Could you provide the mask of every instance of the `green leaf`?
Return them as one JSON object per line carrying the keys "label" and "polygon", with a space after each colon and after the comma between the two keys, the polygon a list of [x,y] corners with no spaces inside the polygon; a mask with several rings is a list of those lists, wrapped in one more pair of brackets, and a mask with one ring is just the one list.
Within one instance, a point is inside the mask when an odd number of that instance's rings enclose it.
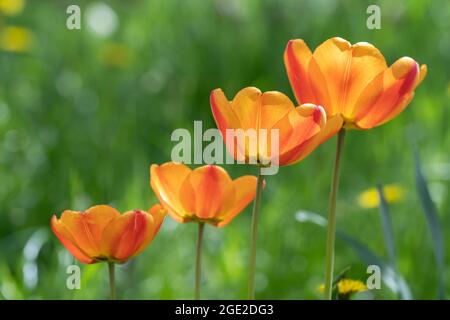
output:
{"label": "green leaf", "polygon": [[417,150],[414,155],[415,161],[415,173],[416,187],[431,235],[438,276],[438,299],[445,299],[444,258],[444,248],[440,223],[436,207],[432,199],[423,173],[419,155]]}
{"label": "green leaf", "polygon": [[396,270],[396,260],[395,247],[392,224],[390,216],[390,211],[386,200],[384,194],[382,185],[378,185],[377,190],[380,202],[380,211],[381,221],[385,243],[388,254],[389,262],[392,268]]}

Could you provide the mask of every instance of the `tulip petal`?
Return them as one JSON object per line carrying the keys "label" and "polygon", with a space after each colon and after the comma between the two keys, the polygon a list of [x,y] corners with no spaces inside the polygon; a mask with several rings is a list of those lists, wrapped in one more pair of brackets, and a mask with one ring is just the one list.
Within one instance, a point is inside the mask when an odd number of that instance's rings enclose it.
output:
{"label": "tulip petal", "polygon": [[319,133],[326,123],[326,116],[322,107],[311,104],[306,104],[293,109],[281,120],[275,125],[273,129],[279,129],[279,135],[279,158],[277,163],[276,159],[273,159],[274,164],[285,165],[289,160],[290,162],[293,155],[299,156],[299,152],[305,148],[304,143]]}
{"label": "tulip petal", "polygon": [[372,79],[387,67],[384,57],[373,45],[364,42],[356,44],[352,46],[349,42],[341,38],[336,37],[326,41],[316,48],[313,54],[314,59],[326,81],[326,85],[329,93],[332,105],[324,105],[328,115],[331,116],[337,113],[341,113],[346,118],[351,117],[353,113],[354,104],[362,91]]}
{"label": "tulip petal", "polygon": [[316,135],[312,137],[301,145],[286,152],[280,157],[280,163],[283,165],[291,165],[297,163],[305,158],[320,145],[332,137],[342,129],[343,123],[343,119],[339,114],[332,117],[327,120],[324,128]]}
{"label": "tulip petal", "polygon": [[312,52],[302,39],[296,39],[294,40],[290,40],[287,45],[284,54],[284,61],[289,80],[295,96],[299,104],[308,103],[318,103],[317,98],[311,86],[308,74],[308,69],[310,61],[312,57]]}
{"label": "tulip petal", "polygon": [[148,211],[148,214],[152,216],[153,218],[153,224],[149,226],[149,231],[148,231],[144,240],[133,255],[134,256],[135,256],[141,253],[148,245],[151,242],[158,232],[163,222],[166,215],[166,210],[161,205],[157,204],[153,205]]}
{"label": "tulip petal", "polygon": [[238,178],[232,182],[234,191],[234,200],[231,207],[227,210],[221,213],[219,217],[221,220],[217,225],[218,227],[222,227],[230,223],[232,219],[245,209],[248,205],[254,198],[256,193],[257,178],[253,176],[243,176]]}
{"label": "tulip petal", "polygon": [[368,129],[382,124],[396,117],[400,112],[404,110],[413,97],[413,91],[423,78],[426,72],[426,67],[420,69],[417,63],[412,59],[408,57],[403,57],[398,60],[390,67],[376,77],[372,81],[361,94],[356,105],[356,114],[353,120],[360,129]]}
{"label": "tulip petal", "polygon": [[100,244],[102,231],[108,223],[121,214],[118,211],[111,207],[102,205],[103,206],[96,206],[89,209],[84,212],[80,212],[68,210],[64,211],[59,220],[67,231],[74,239],[78,247],[90,257],[95,258],[101,255]]}
{"label": "tulip petal", "polygon": [[238,92],[235,96],[231,102],[232,107],[235,113],[239,119],[239,121],[243,129],[258,129],[258,116],[260,113],[262,92],[258,88],[252,87],[246,87]]}
{"label": "tulip petal", "polygon": [[94,259],[90,258],[88,254],[87,254],[80,248],[78,246],[76,241],[70,233],[66,229],[61,221],[54,215],[51,220],[51,228],[54,233],[63,245],[80,263],[87,264],[95,263]]}
{"label": "tulip petal", "polygon": [[127,212],[114,220],[105,228],[102,239],[102,251],[107,258],[118,262],[122,262],[127,260],[133,256],[140,249],[145,242],[149,242],[148,237],[150,236],[152,240],[154,234],[153,231],[155,222],[153,216],[144,211],[136,210]]}
{"label": "tulip petal", "polygon": [[188,213],[180,200],[180,190],[181,186],[192,170],[183,164],[173,162],[169,162],[160,166],[156,165],[152,165],[150,169],[150,180],[151,186],[157,197],[160,202],[174,219],[179,222],[183,222],[185,217]]}
{"label": "tulip petal", "polygon": [[212,165],[207,165],[193,170],[183,184],[180,191],[180,198],[185,208],[200,219],[215,219],[219,213],[223,210],[223,206],[233,200],[234,196],[232,180],[224,169],[220,167]]}
{"label": "tulip petal", "polygon": [[227,129],[236,129],[241,128],[240,121],[234,109],[221,89],[216,89],[211,92],[210,101],[212,111],[215,121],[225,143],[228,151],[235,159],[245,159],[245,146],[240,145],[237,138],[233,135],[233,137],[227,138]]}

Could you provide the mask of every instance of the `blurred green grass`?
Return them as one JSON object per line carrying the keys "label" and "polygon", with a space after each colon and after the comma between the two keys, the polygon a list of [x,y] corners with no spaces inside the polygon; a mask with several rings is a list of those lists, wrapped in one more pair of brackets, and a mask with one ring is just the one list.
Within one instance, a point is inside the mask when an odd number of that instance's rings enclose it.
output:
{"label": "blurred green grass", "polygon": [[[338,206],[338,227],[386,258],[378,209],[361,209],[355,200],[360,192],[377,184],[400,183],[406,190],[405,200],[390,206],[399,269],[409,284],[414,298],[436,299],[437,278],[431,240],[414,184],[413,143],[418,146],[440,217],[444,243],[448,243],[450,198],[448,192],[450,176],[449,96],[450,92],[450,2],[442,0],[379,1],[382,12],[382,30],[367,30],[367,1],[237,1],[216,0],[212,1],[107,1],[118,17],[118,28],[110,35],[102,38],[90,29],[86,13],[95,1],[78,1],[82,11],[82,30],[66,30],[66,8],[72,1],[28,1],[20,16],[0,16],[0,28],[11,25],[24,27],[34,35],[34,46],[26,53],[0,52],[0,299],[90,299],[108,297],[106,265],[82,266],[82,290],[66,290],[66,267],[74,261],[49,230],[49,218],[67,208],[82,210],[94,204],[109,203],[121,210],[149,207],[156,200],[149,187],[148,170],[150,164],[168,161],[173,144],[169,138],[173,129],[182,127],[193,130],[193,120],[202,120],[204,128],[215,126],[209,107],[209,92],[219,86],[230,96],[245,86],[254,85],[263,90],[279,90],[293,97],[284,69],[282,54],[288,39],[303,38],[312,49],[329,37],[340,36],[352,42],[365,41],[373,43],[383,52],[389,64],[405,54],[428,66],[429,73],[411,104],[401,116],[380,128],[364,132],[351,132],[346,141]],[[296,223],[295,214],[300,208],[324,215],[326,211],[334,147],[333,139],[322,146],[300,164],[284,168],[275,176],[268,178],[264,194],[259,235],[257,297],[282,299],[319,298],[316,289],[324,279],[325,231],[313,225]],[[167,218],[159,235],[142,255],[118,269],[119,297],[133,299],[179,299],[192,297],[196,225],[178,225]],[[204,298],[246,298],[246,271],[251,213],[248,209],[225,229],[206,228],[204,259]],[[347,245],[337,240],[336,272],[350,266],[353,277],[365,279],[365,266]],[[233,177],[246,173],[255,173],[252,167],[226,166]],[[377,299],[396,298],[384,287],[374,293]],[[450,272],[450,247],[445,246],[445,274]]]}

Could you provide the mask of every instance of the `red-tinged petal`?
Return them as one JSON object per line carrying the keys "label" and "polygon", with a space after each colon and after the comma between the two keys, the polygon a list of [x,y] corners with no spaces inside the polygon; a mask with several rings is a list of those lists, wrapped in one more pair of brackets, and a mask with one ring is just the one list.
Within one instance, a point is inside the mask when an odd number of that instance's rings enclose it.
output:
{"label": "red-tinged petal", "polygon": [[296,153],[297,152],[292,150],[299,150],[303,148],[302,145],[320,132],[325,125],[326,121],[326,116],[322,107],[311,104],[305,104],[294,109],[273,128],[279,128],[279,161],[274,160],[274,164],[284,165],[292,153],[292,152]]}
{"label": "red-tinged petal", "polygon": [[78,261],[84,264],[90,264],[96,262],[91,257],[78,247],[77,243],[73,236],[68,232],[61,221],[54,215],[51,220],[51,228],[54,233],[63,245]]}
{"label": "red-tinged petal", "polygon": [[164,207],[158,204],[153,205],[148,211],[148,214],[152,216],[153,220],[153,224],[148,224],[148,229],[149,229],[144,240],[133,255],[134,256],[135,256],[141,253],[151,242],[154,238],[158,232],[163,222],[167,212],[164,208]]}
{"label": "red-tinged petal", "polygon": [[408,104],[411,100],[413,91],[420,80],[420,70],[418,65],[412,58],[404,57],[395,62],[392,66],[381,73],[368,85],[359,98],[356,107],[356,115],[354,121],[359,128],[364,129],[368,129],[382,124],[396,117]]}
{"label": "red-tinged petal", "polygon": [[295,148],[291,149],[290,151],[283,154],[280,158],[280,165],[291,165],[296,163],[302,160],[307,157],[310,153],[320,146],[324,142],[332,137],[342,129],[343,124],[343,120],[340,115],[336,115],[327,120],[325,126],[319,133]]}
{"label": "red-tinged petal", "polygon": [[253,176],[244,176],[239,178],[238,178],[232,182],[234,191],[234,198],[231,207],[221,213],[219,217],[221,220],[217,225],[218,227],[222,227],[230,223],[233,218],[243,211],[254,198],[256,193],[257,178]]}
{"label": "red-tinged petal", "polygon": [[224,169],[220,167],[212,165],[207,165],[193,170],[181,187],[180,194],[181,200],[184,206],[198,218],[206,220],[216,218],[218,214],[222,211],[224,205],[234,198],[232,180]]}
{"label": "red-tinged petal", "polygon": [[216,89],[211,92],[210,98],[210,102],[212,111],[216,124],[222,135],[223,139],[230,154],[237,160],[239,155],[243,159],[245,159],[245,147],[238,145],[238,140],[234,136],[227,139],[227,129],[237,129],[242,127],[239,119],[234,110],[227,98],[221,89]]}
{"label": "red-tinged petal", "polygon": [[[373,78],[387,67],[384,57],[373,45],[366,43],[358,43],[352,46],[349,42],[341,38],[333,38],[326,41],[316,48],[313,54],[314,59],[325,79],[332,106],[324,105],[329,117],[337,113],[341,114],[346,118],[350,118],[353,114],[353,110],[355,103],[362,91]],[[309,73],[311,77],[313,73]],[[320,84],[315,83],[316,86]]]}
{"label": "red-tinged petal", "polygon": [[311,86],[308,71],[310,61],[312,56],[312,52],[303,40],[299,39],[290,40],[287,45],[284,54],[284,61],[289,80],[297,101],[299,104],[308,103],[318,103],[316,95]]}
{"label": "red-tinged petal", "polygon": [[137,251],[142,248],[142,245],[147,241],[149,242],[148,237],[153,238],[154,219],[153,216],[144,211],[136,210],[127,212],[114,220],[104,229],[102,240],[102,251],[107,258],[119,262],[123,262],[134,256]]}
{"label": "red-tinged petal", "polygon": [[150,180],[151,186],[161,204],[164,206],[170,216],[179,222],[184,222],[185,218],[188,213],[180,200],[180,190],[181,186],[192,170],[183,164],[171,162],[169,162],[160,166],[156,165],[152,165],[150,169]]}
{"label": "red-tinged petal", "polygon": [[216,89],[211,92],[210,98],[210,102],[213,115],[217,125],[223,136],[225,136],[225,129],[233,129],[241,127],[239,120],[236,114],[227,98],[221,89]]}

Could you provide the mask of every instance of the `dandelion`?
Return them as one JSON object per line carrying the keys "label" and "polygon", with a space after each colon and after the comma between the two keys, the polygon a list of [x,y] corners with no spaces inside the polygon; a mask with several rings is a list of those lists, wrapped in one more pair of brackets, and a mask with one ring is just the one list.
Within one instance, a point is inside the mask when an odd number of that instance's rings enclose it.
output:
{"label": "dandelion", "polygon": [[0,12],[4,14],[4,15],[13,16],[18,14],[22,12],[24,7],[25,7],[25,0],[0,0]]}
{"label": "dandelion", "polygon": [[[357,201],[360,207],[367,209],[376,208],[380,206],[380,201],[378,192],[376,188],[371,188],[366,190],[359,194]],[[405,192],[404,188],[400,185],[396,184],[390,184],[383,187],[383,194],[385,198],[387,203],[394,203],[399,202],[404,199]]]}
{"label": "dandelion", "polygon": [[4,29],[0,31],[0,46],[2,50],[12,52],[24,52],[28,51],[31,47],[33,43],[33,34],[29,30],[22,27],[13,26],[9,26],[4,28]]}

